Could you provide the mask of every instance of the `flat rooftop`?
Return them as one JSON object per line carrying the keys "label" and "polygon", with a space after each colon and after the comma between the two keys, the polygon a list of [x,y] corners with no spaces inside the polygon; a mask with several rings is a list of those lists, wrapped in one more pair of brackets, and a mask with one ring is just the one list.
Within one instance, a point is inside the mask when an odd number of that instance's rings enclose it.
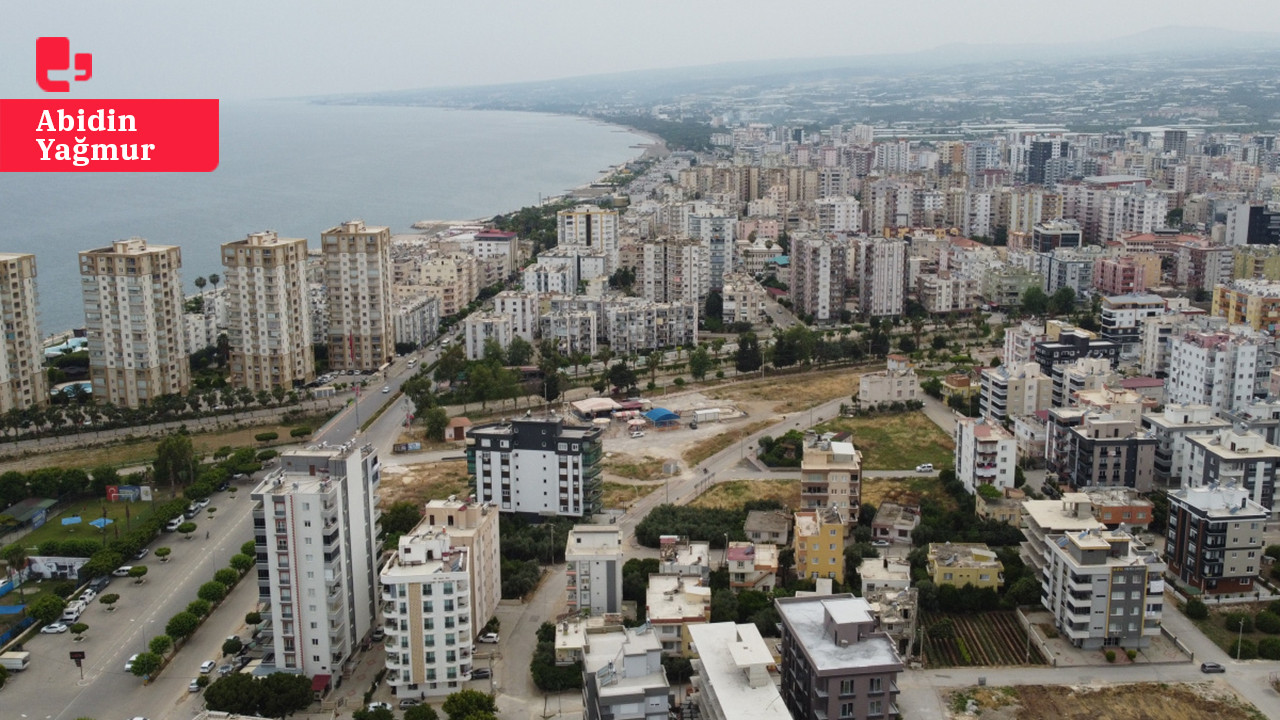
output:
{"label": "flat rooftop", "polygon": [[699,668],[698,672],[725,717],[737,720],[792,720],[773,680],[752,685],[748,675],[749,667],[774,664],[773,657],[754,624],[738,624],[723,622],[691,625],[689,631],[697,652]]}
{"label": "flat rooftop", "polygon": [[785,623],[795,635],[795,639],[806,651],[817,671],[828,671],[863,668],[868,669],[889,666],[901,670],[902,664],[891,640],[883,636],[875,636],[844,646],[837,645],[833,637],[825,633],[824,620],[828,611],[837,622],[869,622],[871,618],[870,605],[864,599],[851,596],[828,596],[786,599],[777,605]]}
{"label": "flat rooftop", "polygon": [[1187,505],[1200,511],[1202,515],[1211,518],[1251,517],[1258,516],[1268,517],[1270,513],[1266,508],[1252,500],[1250,491],[1238,486],[1206,486],[1180,489],[1170,495],[1171,500]]}
{"label": "flat rooftop", "polygon": [[701,576],[687,575],[669,575],[656,574],[650,575],[646,598],[649,620],[656,622],[674,622],[692,619],[703,622],[708,610],[711,596],[711,587],[701,585]]}
{"label": "flat rooftop", "polygon": [[597,674],[612,663],[615,680],[607,683],[598,683],[597,691],[602,700],[615,696],[632,694],[638,689],[668,686],[664,669],[657,663],[655,671],[631,676],[626,672],[629,664],[621,657],[646,654],[650,652],[661,653],[661,641],[652,630],[637,628],[627,628],[621,631],[606,632],[592,636],[589,648],[584,651],[584,671]]}
{"label": "flat rooftop", "polygon": [[1024,515],[1031,522],[1047,532],[1062,532],[1088,530],[1104,527],[1101,523],[1094,518],[1091,511],[1091,501],[1086,493],[1064,493],[1063,498],[1056,500],[1028,500],[1023,503]]}

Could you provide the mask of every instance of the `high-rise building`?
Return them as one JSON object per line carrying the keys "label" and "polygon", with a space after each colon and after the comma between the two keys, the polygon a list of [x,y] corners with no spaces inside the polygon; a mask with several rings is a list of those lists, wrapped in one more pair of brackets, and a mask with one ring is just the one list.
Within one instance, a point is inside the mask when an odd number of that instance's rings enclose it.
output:
{"label": "high-rise building", "polygon": [[1274,334],[1280,327],[1280,283],[1245,279],[1215,286],[1213,293],[1212,314],[1226,319],[1229,324],[1245,324],[1256,330],[1264,330]]}
{"label": "high-rise building", "polygon": [[1166,393],[1169,402],[1181,404],[1205,404],[1219,411],[1228,411],[1267,393],[1269,376],[1275,362],[1275,341],[1267,335],[1236,327],[1230,332],[1206,331],[1190,331],[1170,337],[1168,344],[1169,360]]}
{"label": "high-rise building", "polygon": [[722,287],[724,275],[731,272],[736,268],[735,247],[737,217],[718,208],[711,208],[705,211],[701,208],[697,208],[686,216],[686,232],[689,237],[699,239],[708,249],[708,263],[710,289],[719,291]]}
{"label": "high-rise building", "polygon": [[330,367],[335,370],[377,370],[394,357],[394,330],[389,227],[366,226],[361,220],[351,220],[322,233],[321,248],[325,261],[325,285],[328,296],[328,354]]}
{"label": "high-rise building", "polygon": [[1051,171],[1052,160],[1066,157],[1071,143],[1063,139],[1041,139],[1031,141],[1027,160],[1026,177],[1027,183],[1038,184],[1052,184],[1063,177],[1057,176]]}
{"label": "high-rise building", "polygon": [[790,292],[795,309],[799,314],[811,315],[816,324],[839,323],[844,305],[848,241],[842,237],[799,234],[793,238],[790,256]]}
{"label": "high-rise building", "polygon": [[1187,438],[1187,473],[1184,479],[1184,486],[1196,487],[1230,483],[1247,490],[1251,501],[1270,511],[1274,509],[1274,498],[1277,469],[1280,465],[1280,447],[1270,444],[1258,433],[1231,427],[1220,429],[1212,435],[1195,435]]}
{"label": "high-rise building", "polygon": [[691,680],[694,692],[686,702],[695,704],[705,720],[739,720],[744,717],[753,720],[793,720],[781,698],[770,670],[774,665],[772,653],[755,625],[720,622],[693,625],[689,628],[696,656],[693,662],[694,674]]}
{"label": "high-rise building", "polygon": [[34,254],[0,252],[0,320],[4,333],[0,338],[0,413],[46,404],[48,399],[38,323],[36,277],[36,262]]}
{"label": "high-rise building", "polygon": [[356,647],[369,638],[376,618],[374,593],[378,583],[378,521],[380,517],[375,495],[380,481],[380,465],[371,445],[359,447],[352,441],[341,446],[289,451],[280,456],[280,465],[252,491],[260,602],[269,605],[274,629],[273,644],[278,669],[310,676],[336,675],[350,669]]}
{"label": "high-rise building", "polygon": [[835,511],[844,523],[856,523],[861,505],[861,467],[862,455],[851,442],[831,442],[829,450],[811,449],[803,456],[801,470],[801,504],[804,509],[813,511],[830,510]]}
{"label": "high-rise building", "polygon": [[300,387],[315,377],[307,279],[307,242],[305,238],[280,238],[272,231],[250,233],[245,239],[222,244],[222,259],[228,296],[227,333],[230,350],[231,384],[254,391]]}
{"label": "high-rise building", "polygon": [[853,239],[851,252],[854,256],[853,275],[857,280],[860,301],[859,310],[861,314],[871,316],[902,315],[905,300],[906,244],[903,240],[878,237],[860,237]]}
{"label": "high-rise building", "polygon": [[585,204],[569,209],[562,210],[557,213],[557,247],[577,253],[603,255],[605,259],[605,273],[610,274],[619,267],[618,211]]}
{"label": "high-rise building", "polygon": [[135,407],[163,395],[186,393],[190,386],[190,370],[183,318],[184,300],[180,275],[181,251],[178,246],[150,245],[142,238],[114,241],[111,246],[80,252],[79,260],[94,399],[120,406]]}
{"label": "high-rise building", "polygon": [[468,553],[467,565],[471,582],[471,632],[477,635],[495,614],[501,599],[501,562],[498,514],[494,505],[474,502],[474,496],[469,500],[460,500],[451,496],[444,500],[430,500],[425,504],[423,519],[429,526],[442,526],[449,536],[452,547],[466,549]]}
{"label": "high-rise building", "polygon": [[494,503],[501,511],[545,516],[588,517],[600,511],[601,491],[602,428],[566,426],[562,417],[545,418],[526,418],[471,427],[467,435],[467,460],[478,498],[481,502]]}
{"label": "high-rise building", "polygon": [[568,611],[572,613],[588,613],[594,615],[622,613],[622,567],[623,563],[622,530],[615,525],[575,525],[567,539],[565,558],[566,563]]}
{"label": "high-rise building", "polygon": [[1156,554],[1127,532],[1092,529],[1049,537],[1045,547],[1047,561],[1042,579],[1042,604],[1053,614],[1058,631],[1077,648],[1095,650],[1110,646],[1135,649],[1149,646],[1150,638],[1161,635],[1164,586],[1163,577],[1164,565]]}
{"label": "high-rise building", "polygon": [[1230,484],[1183,488],[1170,493],[1165,555],[1170,574],[1185,584],[1209,594],[1252,593],[1262,566],[1265,527],[1272,514],[1252,499],[1247,489]]}
{"label": "high-rise building", "polygon": [[844,577],[845,519],[836,507],[822,507],[809,510],[800,510],[795,513],[794,550],[797,577],[810,579],[829,578],[841,584]]}
{"label": "high-rise building", "polygon": [[983,419],[960,417],[955,424],[955,465],[956,477],[971,494],[976,494],[980,486],[989,485],[1001,490],[1014,487],[1014,475],[1017,458],[1015,437],[1000,425],[990,423]]}
{"label": "high-rise building", "polygon": [[1075,221],[1059,220],[1053,220],[1045,222],[1037,222],[1032,229],[1032,239],[1031,250],[1035,252],[1046,253],[1058,248],[1078,247],[1082,245],[1082,231],[1079,225]]}

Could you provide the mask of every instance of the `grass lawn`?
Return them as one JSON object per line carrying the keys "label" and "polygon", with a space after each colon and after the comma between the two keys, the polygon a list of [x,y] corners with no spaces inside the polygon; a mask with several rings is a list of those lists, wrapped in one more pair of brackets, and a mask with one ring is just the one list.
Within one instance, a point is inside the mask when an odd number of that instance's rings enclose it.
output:
{"label": "grass lawn", "polygon": [[727,509],[740,509],[745,502],[753,500],[770,499],[779,501],[792,510],[800,508],[800,480],[736,480],[716,484],[690,503],[692,507]]}
{"label": "grass lawn", "polygon": [[931,463],[938,469],[953,467],[954,442],[922,411],[905,413],[876,415],[867,417],[839,418],[814,426],[817,433],[851,431],[853,444],[863,455],[862,470],[912,470],[920,463]]}
{"label": "grass lawn", "polygon": [[[1228,630],[1225,625],[1225,619],[1228,612],[1246,612],[1253,617],[1259,612],[1267,609],[1267,603],[1257,604],[1233,605],[1220,609],[1211,607],[1207,618],[1203,620],[1192,620],[1199,630],[1216,645],[1234,657],[1238,633]],[[1247,632],[1243,633],[1243,640],[1252,640],[1255,644],[1266,637],[1277,637],[1256,630],[1251,633]]]}
{"label": "grass lawn", "polygon": [[643,459],[631,462],[611,461],[603,463],[604,470],[620,477],[643,481],[658,480],[662,475],[663,460],[645,455]]}
{"label": "grass lawn", "polygon": [[609,509],[627,509],[636,501],[664,487],[660,484],[646,485],[638,485],[610,482],[603,482],[602,506]]}
{"label": "grass lawn", "polygon": [[[122,533],[129,531],[130,525],[144,520],[151,515],[154,503],[138,502],[106,502],[98,497],[75,502],[63,507],[59,515],[51,518],[41,527],[24,536],[21,541],[27,547],[35,546],[47,540],[86,539],[102,540],[104,532],[88,524],[92,520],[102,518],[104,506],[108,517],[115,522],[106,526],[107,539],[115,539],[117,530]],[[82,519],[82,523],[65,526],[61,524],[61,519],[79,515]],[[158,496],[156,502],[163,502],[167,497]],[[201,518],[197,517],[195,522],[199,522]],[[129,516],[127,521],[126,510]]]}
{"label": "grass lawn", "polygon": [[944,491],[940,482],[935,476],[909,476],[899,478],[863,478],[861,489],[861,503],[874,505],[878,507],[885,501],[906,505],[918,505],[922,498],[931,498],[950,511],[956,509],[956,501]]}
{"label": "grass lawn", "polygon": [[683,453],[682,458],[688,467],[692,468],[708,458],[729,447],[743,438],[772,425],[778,421],[776,419],[758,421],[742,427],[731,429],[727,428],[719,434],[696,443]]}

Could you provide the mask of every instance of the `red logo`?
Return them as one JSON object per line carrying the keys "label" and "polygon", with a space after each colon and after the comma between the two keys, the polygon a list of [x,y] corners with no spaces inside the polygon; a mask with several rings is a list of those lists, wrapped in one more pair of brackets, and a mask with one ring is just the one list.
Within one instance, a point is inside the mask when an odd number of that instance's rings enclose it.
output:
{"label": "red logo", "polygon": [[[51,71],[64,71],[71,68],[70,40],[65,37],[42,37],[37,39],[36,50],[36,66],[37,82],[40,88],[47,92],[70,92],[70,83],[65,80],[55,80],[50,77]],[[74,77],[74,81],[81,82],[92,79],[92,55],[88,53],[77,53],[74,57],[74,66],[77,73]]]}

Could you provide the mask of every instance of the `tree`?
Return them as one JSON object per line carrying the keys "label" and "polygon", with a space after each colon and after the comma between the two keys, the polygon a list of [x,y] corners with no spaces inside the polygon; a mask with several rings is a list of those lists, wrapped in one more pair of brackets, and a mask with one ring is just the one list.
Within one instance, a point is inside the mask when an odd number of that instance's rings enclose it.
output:
{"label": "tree", "polygon": [[442,707],[449,720],[473,720],[477,717],[496,716],[496,705],[494,699],[485,693],[469,689],[465,689],[449,695],[444,702]]}
{"label": "tree", "polygon": [[260,704],[258,714],[274,718],[283,718],[305,709],[313,703],[313,696],[310,679],[305,675],[275,672],[260,681],[263,692],[263,698]]}
{"label": "tree", "polygon": [[1076,301],[1076,295],[1074,290],[1070,287],[1064,286],[1056,291],[1049,299],[1049,308],[1054,315],[1066,315],[1074,312]]}
{"label": "tree", "polygon": [[708,318],[713,318],[717,320],[722,320],[723,316],[723,299],[720,292],[713,290],[707,294],[704,306],[704,316]]}
{"label": "tree", "polygon": [[432,706],[427,704],[420,704],[406,709],[404,713],[404,720],[438,720],[438,715]]}
{"label": "tree", "polygon": [[151,652],[162,657],[172,649],[173,645],[173,639],[167,635],[159,635],[151,639],[149,644],[149,648]]}
{"label": "tree", "polygon": [[382,529],[388,534],[403,534],[413,529],[421,519],[423,514],[418,503],[410,501],[396,501],[382,514]]}
{"label": "tree", "polygon": [[197,524],[189,521],[180,524],[177,529],[178,532],[183,534],[186,539],[190,539],[192,534],[197,530]]}
{"label": "tree", "polygon": [[528,365],[532,359],[533,355],[533,346],[521,336],[514,336],[508,346],[506,353],[506,365],[516,367]]}
{"label": "tree", "polygon": [[702,381],[712,366],[713,362],[706,347],[700,344],[691,354],[689,360],[689,367],[691,375],[697,380]]}
{"label": "tree", "polygon": [[13,585],[17,587],[19,591],[19,599],[21,600],[25,598],[23,587],[23,583],[18,582],[13,576],[25,569],[27,562],[27,555],[25,547],[20,543],[14,543],[3,548],[2,554],[6,562],[6,571]]}
{"label": "tree", "polygon": [[261,613],[255,611],[245,615],[245,624],[256,626],[260,624],[263,621]]}
{"label": "tree", "polygon": [[737,349],[735,355],[735,367],[739,373],[752,372],[759,369],[764,364],[758,338],[754,333],[749,332],[739,335],[737,343]]}
{"label": "tree", "polygon": [[131,671],[136,677],[150,678],[160,669],[162,662],[162,658],[154,653],[150,652],[145,652],[138,655],[133,661]]}
{"label": "tree", "polygon": [[1019,605],[1034,605],[1039,603],[1041,592],[1040,583],[1033,577],[1029,575],[1017,579],[1007,591],[1006,596],[1012,603]]}
{"label": "tree", "polygon": [[195,286],[203,293],[204,288],[206,287],[207,281],[204,276],[197,276],[194,281]]}
{"label": "tree", "polygon": [[208,282],[213,285],[215,292],[217,289],[217,287],[221,280],[220,276],[215,273],[208,276]]}
{"label": "tree", "polygon": [[240,572],[232,568],[222,568],[215,572],[214,576],[214,580],[230,588],[237,582],[240,576]]}
{"label": "tree", "polygon": [[199,619],[195,614],[184,611],[173,616],[166,625],[165,634],[177,640],[183,639],[191,635],[197,628],[199,624]]}
{"label": "tree", "polygon": [[394,715],[391,710],[381,707],[376,707],[372,709],[366,708],[357,709],[352,716],[353,720],[394,720]]}
{"label": "tree", "polygon": [[198,598],[189,603],[186,609],[187,612],[199,618],[207,617],[211,611],[212,605],[209,601]]}
{"label": "tree", "polygon": [[214,604],[221,601],[226,596],[227,586],[219,582],[211,581],[201,585],[197,593],[198,598],[202,599]]}
{"label": "tree", "polygon": [[120,596],[118,594],[110,593],[100,596],[98,599],[101,604],[107,606],[108,612],[113,612],[115,609],[114,605],[118,601]]}
{"label": "tree", "polygon": [[231,637],[224,641],[221,648],[223,655],[231,656],[239,652],[243,647],[242,641],[237,637]]}
{"label": "tree", "polygon": [[241,573],[249,571],[255,565],[255,559],[250,556],[242,554],[237,554],[232,556],[229,562],[230,566]]}
{"label": "tree", "polygon": [[244,715],[253,715],[257,714],[265,694],[263,686],[253,676],[242,673],[233,673],[216,680],[208,685],[203,693],[206,706],[211,710]]}
{"label": "tree", "polygon": [[653,350],[646,358],[646,367],[650,375],[651,382],[656,382],[656,373],[660,368],[663,358],[663,352],[659,350]]}
{"label": "tree", "polygon": [[35,619],[40,624],[49,624],[60,618],[66,606],[66,600],[54,594],[41,594],[25,607],[27,614]]}
{"label": "tree", "polygon": [[190,437],[179,432],[168,436],[161,440],[156,449],[157,457],[154,464],[155,478],[162,480],[168,480],[172,489],[180,481],[184,483],[191,482],[195,478],[197,466],[195,454]]}
{"label": "tree", "polygon": [[422,413],[423,420],[426,426],[426,437],[431,440],[438,442],[444,441],[445,434],[449,421],[448,413],[443,407],[435,406],[427,409]]}
{"label": "tree", "polygon": [[167,547],[159,547],[153,552],[157,557],[161,559],[162,562],[166,562],[171,554],[171,548]]}
{"label": "tree", "polygon": [[1039,286],[1030,286],[1023,294],[1021,301],[1021,308],[1023,313],[1030,315],[1043,315],[1047,313],[1049,304],[1049,298]]}
{"label": "tree", "polygon": [[726,589],[714,590],[710,604],[710,622],[737,622],[738,614],[737,599],[732,590]]}
{"label": "tree", "polygon": [[69,626],[69,630],[75,637],[75,641],[81,641],[83,634],[90,628],[87,624],[80,622],[76,622]]}
{"label": "tree", "polygon": [[624,359],[610,367],[608,373],[608,380],[613,387],[624,389],[630,388],[636,386],[637,378],[635,371],[628,366]]}
{"label": "tree", "polygon": [[129,577],[134,578],[136,584],[141,584],[148,571],[147,565],[137,565],[130,568],[129,573]]}

